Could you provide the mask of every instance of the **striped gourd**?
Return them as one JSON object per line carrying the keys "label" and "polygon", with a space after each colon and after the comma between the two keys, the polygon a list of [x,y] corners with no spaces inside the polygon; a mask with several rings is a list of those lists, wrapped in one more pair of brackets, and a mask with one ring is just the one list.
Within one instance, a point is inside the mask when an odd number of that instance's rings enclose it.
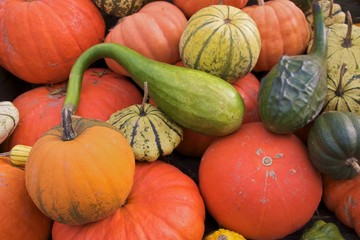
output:
{"label": "striped gourd", "polygon": [[346,64],[343,64],[340,71],[332,70],[328,72],[327,91],[326,102],[324,107],[324,111],[330,111],[332,110],[353,112],[360,115],[360,69],[346,69]]}
{"label": "striped gourd", "polygon": [[10,152],[0,153],[0,157],[3,156],[8,157],[11,164],[18,167],[24,168],[28,159],[29,154],[32,148],[33,147],[25,145],[19,144],[18,144],[11,148]]}
{"label": "striped gourd", "polygon": [[260,54],[261,44],[260,35],[255,23],[249,15],[237,8],[227,5],[212,5],[202,9],[197,12],[190,18],[184,31],[180,39],[179,49],[181,59],[185,66],[204,71],[219,77],[229,82],[232,82],[239,78],[244,76],[252,70],[256,63]]}
{"label": "striped gourd", "polygon": [[[328,27],[336,23],[345,23],[346,14],[342,11],[341,6],[338,4],[333,2],[333,0],[320,0],[319,2],[322,10],[325,24]],[[312,11],[308,11],[305,15],[307,20],[310,25],[312,25],[313,21]]]}
{"label": "striped gourd", "polygon": [[4,101],[0,102],[0,143],[1,143],[13,132],[17,125],[19,121],[19,114],[18,109],[14,106],[12,102],[8,101]]}
{"label": "striped gourd", "polygon": [[152,1],[153,0],[92,0],[98,7],[102,11],[107,14],[111,16],[118,17],[122,17],[130,15],[133,13],[137,12],[146,4]]}

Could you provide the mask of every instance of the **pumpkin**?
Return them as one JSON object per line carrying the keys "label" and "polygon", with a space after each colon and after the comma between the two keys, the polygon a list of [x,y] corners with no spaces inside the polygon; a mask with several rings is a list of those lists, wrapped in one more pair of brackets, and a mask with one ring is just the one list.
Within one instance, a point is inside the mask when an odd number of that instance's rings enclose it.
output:
{"label": "pumpkin", "polygon": [[24,171],[9,164],[9,157],[0,157],[0,189],[1,223],[0,239],[18,239],[41,240],[46,240],[50,239],[52,224],[52,220],[45,216],[35,205],[27,192],[25,185],[25,175]]}
{"label": "pumpkin", "polygon": [[92,0],[101,11],[107,13],[105,14],[110,15],[119,18],[127,16],[137,12],[146,4],[155,0],[130,0],[132,1],[124,0],[117,1],[115,0]]}
{"label": "pumpkin", "polygon": [[316,118],[308,134],[308,150],[310,159],[313,165],[322,173],[336,179],[349,179],[353,178],[360,173],[360,168],[359,164],[360,156],[360,116],[351,112],[329,111],[321,114]]}
{"label": "pumpkin", "polygon": [[192,15],[203,8],[207,7],[211,5],[220,4],[228,5],[241,9],[247,5],[248,1],[249,0],[172,0],[172,3],[182,10],[186,16],[186,17],[190,18]]}
{"label": "pumpkin", "polygon": [[292,56],[302,54],[307,48],[310,35],[308,24],[304,14],[292,1],[284,0],[273,0],[265,2],[262,0],[258,0],[258,4],[244,7],[242,10],[248,14],[253,19],[256,24],[260,34],[261,44],[261,48],[259,57],[253,70],[258,72],[261,71],[269,71],[280,59],[284,55]]}
{"label": "pumpkin", "polygon": [[[25,81],[38,84],[47,83],[56,83],[66,81],[70,72],[71,68],[75,61],[84,50],[95,44],[102,42],[105,36],[105,23],[100,12],[94,4],[90,1],[74,1],[70,0],[58,1],[48,1],[44,0],[32,1],[18,1],[6,0],[2,2],[0,17],[0,27],[2,30],[0,34],[0,63],[7,70],[16,76]],[[17,29],[21,26],[21,32]],[[25,23],[23,19],[27,19]]]}
{"label": "pumpkin", "polygon": [[282,135],[273,133],[267,130],[261,121],[243,124],[235,133],[216,139],[208,148],[201,159],[199,170],[199,187],[208,210],[221,227],[237,232],[250,239],[281,239],[301,228],[311,219],[321,200],[322,192],[322,184],[321,177],[309,160],[307,150],[303,143],[293,134]]}
{"label": "pumpkin", "polygon": [[326,176],[323,177],[323,196],[322,200],[327,208],[334,213],[337,219],[346,226],[355,230],[356,234],[360,237],[360,198],[359,189],[360,179],[360,175],[357,175],[356,177],[350,180],[336,180]]}
{"label": "pumpkin", "polygon": [[[56,125],[60,124],[61,116],[61,108],[65,98],[66,92],[66,83],[52,86],[39,86],[20,95],[12,103],[18,108],[20,115],[20,120],[19,125],[6,142],[8,149],[18,144],[32,146],[39,137],[45,132]],[[111,114],[116,111],[134,104],[141,103],[142,99],[141,93],[135,85],[131,81],[103,68],[90,68],[85,73],[83,77],[81,96],[82,100],[77,111],[77,115],[88,118],[92,118],[104,121],[108,119]]]}
{"label": "pumpkin", "polygon": [[341,67],[339,72],[337,69],[328,71],[327,91],[326,100],[324,107],[324,111],[329,111],[333,110],[338,111],[346,111],[353,112],[360,115],[360,96],[359,92],[360,84],[360,69],[347,68],[345,62]]}
{"label": "pumpkin", "polygon": [[171,154],[174,149],[180,142],[182,140],[183,134],[182,128],[165,114],[157,107],[146,102],[148,97],[148,93],[147,82],[144,83],[144,96],[142,104],[136,104],[115,112],[110,117],[107,122],[119,129],[123,134],[132,147],[136,160],[143,161],[147,161],[151,162],[156,160],[161,156],[165,156]]}
{"label": "pumpkin", "polygon": [[8,101],[3,101],[1,102],[0,103],[0,143],[4,142],[5,139],[14,131],[18,124],[19,120],[19,112],[12,102]]}
{"label": "pumpkin", "polygon": [[[120,19],[118,23],[114,26],[106,36],[104,41],[121,44],[130,48],[145,56],[158,61],[172,64],[176,62],[180,59],[179,52],[179,41],[181,34],[185,28],[187,20],[183,13],[174,5],[165,1],[156,1],[154,2],[150,2],[140,9],[140,11],[131,15]],[[128,72],[120,65],[115,60],[107,58],[105,61],[108,67],[118,74],[129,76]]]}
{"label": "pumpkin", "polygon": [[80,226],[72,226],[55,222],[52,231],[52,236],[54,240],[81,239],[125,239],[129,240],[150,239],[166,239],[201,240],[204,233],[205,206],[197,186],[193,180],[182,172],[176,167],[161,161],[156,161],[151,163],[145,162],[137,162],[136,167],[133,188],[124,205],[120,208],[111,216],[101,221]]}
{"label": "pumpkin", "polygon": [[185,66],[210,73],[227,81],[232,82],[244,76],[252,70],[258,60],[261,44],[259,32],[255,23],[245,12],[235,7],[227,5],[211,5],[196,12],[189,20],[181,36],[179,45],[180,57]]}

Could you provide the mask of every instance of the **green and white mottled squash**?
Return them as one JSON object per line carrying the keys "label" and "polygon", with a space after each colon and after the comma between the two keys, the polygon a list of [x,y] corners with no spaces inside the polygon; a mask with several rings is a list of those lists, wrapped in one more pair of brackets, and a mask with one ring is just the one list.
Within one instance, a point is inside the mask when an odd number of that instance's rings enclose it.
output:
{"label": "green and white mottled squash", "polygon": [[183,138],[183,132],[182,128],[169,118],[157,107],[146,102],[147,96],[147,88],[145,83],[144,92],[144,99],[142,104],[137,104],[118,111],[111,115],[107,122],[119,129],[123,134],[132,147],[136,160],[152,162],[156,160],[161,156],[165,156],[171,154]]}
{"label": "green and white mottled squash", "polygon": [[211,5],[200,10],[193,15],[189,20],[180,40],[179,48],[180,52],[180,57],[185,66],[204,71],[219,77],[229,82],[232,82],[239,78],[243,77],[253,69],[258,59],[260,53],[261,45],[260,35],[258,30],[256,24],[248,14],[237,8],[227,5]]}
{"label": "green and white mottled squash", "polygon": [[4,101],[0,102],[0,143],[1,143],[13,132],[17,125],[19,121],[19,113],[18,109],[14,106],[12,102],[8,101]]}
{"label": "green and white mottled squash", "polygon": [[[330,25],[337,23],[341,23],[339,24],[345,23],[346,15],[344,11],[343,13],[341,6],[338,4],[333,2],[333,0],[319,0],[320,5],[323,12],[323,15],[326,28],[327,27],[332,26]],[[308,22],[311,26],[313,24],[313,20],[312,11],[310,11],[305,14]]]}
{"label": "green and white mottled squash", "polygon": [[155,0],[92,0],[101,11],[111,16],[118,17],[122,17],[127,16],[139,11],[144,5]]}
{"label": "green and white mottled squash", "polygon": [[333,110],[338,111],[344,111],[353,112],[360,115],[360,69],[346,68],[346,64],[342,64],[340,71],[336,70],[332,70],[328,71],[327,92],[326,101],[324,107],[324,111],[329,111]]}

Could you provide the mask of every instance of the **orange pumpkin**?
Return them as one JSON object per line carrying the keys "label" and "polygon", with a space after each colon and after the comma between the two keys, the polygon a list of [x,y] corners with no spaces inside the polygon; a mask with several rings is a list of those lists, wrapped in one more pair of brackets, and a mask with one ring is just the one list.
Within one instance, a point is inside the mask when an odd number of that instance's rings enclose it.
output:
{"label": "orange pumpkin", "polygon": [[[105,122],[83,118],[75,118],[69,123],[64,115],[62,124],[49,130],[36,141],[31,150],[25,168],[25,176],[26,188],[35,205],[46,215],[53,220],[67,224],[83,224],[100,220],[109,216],[125,203],[132,187],[135,168],[135,159],[130,145],[120,131]],[[73,135],[69,131],[69,124],[72,125]]]}
{"label": "orange pumpkin", "polygon": [[[138,104],[142,102],[142,94],[132,82],[110,71],[100,68],[91,68],[85,71],[82,83],[81,102],[77,110],[76,114],[81,117],[92,118],[106,121],[112,113],[116,111],[134,104]],[[66,90],[66,84],[61,84],[53,87],[41,86],[28,91],[18,96],[13,102],[19,111],[20,115],[20,123],[6,143],[9,149],[17,144],[22,144],[32,146],[39,137],[45,132],[56,125],[60,124],[61,118],[61,108],[64,102]]]}
{"label": "orange pumpkin", "polygon": [[56,83],[66,81],[70,72],[72,66],[81,53],[91,46],[102,42],[105,36],[105,23],[100,11],[91,1],[76,1],[70,0],[54,1],[40,0],[34,1],[20,0],[18,1],[8,0],[1,1],[0,23],[0,63],[3,67],[16,76],[25,81],[36,84],[49,83]]}
{"label": "orange pumpkin", "polygon": [[201,160],[199,170],[199,186],[208,210],[220,226],[242,234],[246,239],[280,239],[300,229],[311,219],[321,200],[322,190],[322,183],[320,174],[314,169],[308,157],[307,150],[303,143],[293,134],[281,135],[272,133],[265,128],[262,122],[245,123],[233,134],[219,138],[212,143],[205,152]]}
{"label": "orange pumpkin", "polygon": [[172,0],[173,4],[174,4],[182,10],[186,16],[186,17],[190,18],[193,14],[201,9],[211,5],[217,4],[221,4],[233,6],[241,9],[242,8],[247,5],[248,1],[249,0]]}
{"label": "orange pumpkin", "polygon": [[261,43],[261,51],[257,63],[253,69],[255,71],[269,71],[279,60],[282,55],[298,55],[304,52],[307,48],[310,36],[310,30],[305,16],[301,9],[295,5],[292,1],[286,0],[272,0],[265,2],[262,0],[258,0],[258,4],[244,7],[242,10],[248,14],[256,23],[260,33]]}
{"label": "orange pumpkin", "polygon": [[48,240],[51,234],[52,220],[45,216],[34,204],[28,194],[25,185],[25,175],[24,171],[9,164],[9,159],[6,157],[0,157],[0,202],[1,216],[0,239],[18,239],[41,240]]}
{"label": "orange pumpkin", "polygon": [[335,216],[345,225],[355,230],[356,234],[360,237],[360,193],[359,189],[360,181],[360,175],[352,179],[348,180],[334,180],[326,176],[323,176],[323,184],[324,190],[323,197],[323,201],[325,205],[330,211],[334,212]]}
{"label": "orange pumpkin", "polygon": [[137,163],[135,173],[134,184],[131,192],[124,205],[115,212],[115,214],[101,221],[80,226],[73,226],[62,224],[55,222],[53,227],[52,234],[53,240],[82,239],[124,239],[129,240],[150,239],[166,239],[201,240],[204,233],[205,206],[197,186],[193,180],[175,167],[162,161],[157,161],[150,163]]}
{"label": "orange pumpkin", "polygon": [[[181,35],[186,26],[187,20],[183,13],[174,5],[165,1],[155,1],[147,4],[138,12],[120,19],[116,26],[112,28],[105,38],[105,42],[109,42],[118,43],[128,47],[138,52],[147,57],[161,62],[170,63],[176,63],[180,58],[179,47],[179,43]],[[126,70],[113,60],[111,59],[105,59],[107,66],[115,72],[122,75],[129,76]]]}

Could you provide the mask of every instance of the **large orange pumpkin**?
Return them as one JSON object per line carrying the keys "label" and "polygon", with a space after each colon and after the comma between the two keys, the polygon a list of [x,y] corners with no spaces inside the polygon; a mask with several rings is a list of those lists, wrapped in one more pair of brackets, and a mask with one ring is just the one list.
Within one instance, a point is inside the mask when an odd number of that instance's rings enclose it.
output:
{"label": "large orange pumpkin", "polygon": [[204,233],[205,207],[198,188],[194,181],[175,167],[162,161],[157,161],[150,163],[136,163],[134,184],[131,192],[124,205],[115,212],[115,214],[101,221],[81,226],[73,226],[62,224],[55,221],[52,232],[52,236],[54,240],[99,239],[120,239],[133,240],[146,239],[150,240],[167,239],[196,240],[201,240]]}
{"label": "large orange pumpkin", "polygon": [[16,240],[20,239],[39,240],[48,240],[51,234],[52,220],[45,216],[34,204],[28,194],[25,185],[25,175],[24,170],[15,167],[9,164],[9,159],[6,157],[0,157],[0,208],[1,214],[0,235],[0,239],[12,239]]}
{"label": "large orange pumpkin", "polygon": [[[134,83],[110,71],[100,68],[91,68],[85,71],[82,83],[81,100],[78,108],[76,114],[81,117],[92,118],[100,120],[107,120],[111,114],[116,111],[134,104],[140,104],[142,101],[142,95]],[[52,87],[40,86],[24,93],[18,96],[13,102],[18,109],[20,114],[20,122],[15,130],[6,143],[9,149],[17,144],[33,145],[38,138],[46,131],[60,123],[61,117],[61,109],[64,102],[66,91],[66,84],[62,84]]]}
{"label": "large orange pumpkin", "polygon": [[261,51],[257,63],[253,69],[255,71],[269,71],[279,60],[282,55],[298,55],[304,52],[308,45],[310,34],[310,32],[306,18],[302,10],[291,1],[287,0],[272,0],[265,2],[262,0],[258,0],[258,4],[244,7],[242,10],[248,14],[256,23],[260,33],[261,43]]}
{"label": "large orange pumpkin", "polygon": [[93,45],[102,42],[105,36],[105,23],[99,10],[92,1],[86,0],[80,0],[76,1],[70,0],[38,0],[34,1],[22,0],[5,0],[1,2],[0,21],[0,64],[6,69],[21,79],[33,83],[55,83],[66,81],[70,72],[72,66],[81,53]]}
{"label": "large orange pumpkin", "polygon": [[[179,43],[181,35],[186,26],[187,20],[183,13],[174,5],[165,1],[155,1],[147,4],[138,12],[120,19],[116,26],[114,26],[105,38],[105,42],[112,42],[124,45],[140,53],[145,56],[155,60],[167,63],[174,63],[180,60],[179,51]],[[111,59],[105,59],[107,65],[115,72],[124,75],[129,76],[126,70],[113,60]]]}
{"label": "large orange pumpkin", "polygon": [[211,5],[218,4],[223,4],[233,6],[241,9],[242,8],[247,5],[248,1],[249,0],[172,0],[173,4],[174,4],[182,10],[186,16],[186,17],[190,18],[193,14],[201,9]]}
{"label": "large orange pumpkin", "polygon": [[301,228],[311,219],[321,200],[322,192],[322,183],[320,174],[314,169],[308,157],[306,146],[294,135],[280,135],[272,133],[265,128],[262,122],[245,123],[233,134],[219,138],[212,143],[205,152],[201,160],[199,170],[199,186],[206,205],[209,212],[222,227],[241,233],[245,238],[254,239],[281,239]]}

